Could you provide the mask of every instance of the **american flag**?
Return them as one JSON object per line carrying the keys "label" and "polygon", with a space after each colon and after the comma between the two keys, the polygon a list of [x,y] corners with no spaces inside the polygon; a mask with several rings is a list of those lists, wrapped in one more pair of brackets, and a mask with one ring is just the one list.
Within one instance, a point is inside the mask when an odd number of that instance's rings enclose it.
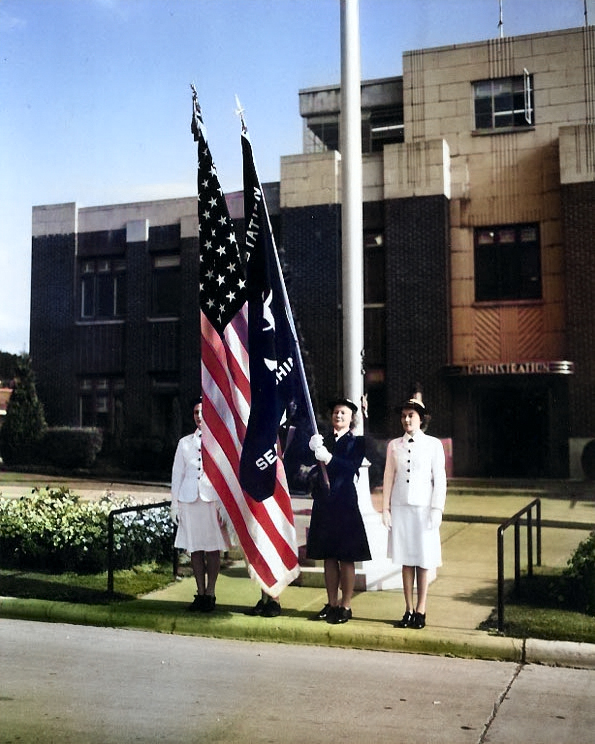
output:
{"label": "american flag", "polygon": [[296,534],[290,497],[282,461],[276,460],[276,482],[273,495],[262,502],[254,500],[242,489],[239,479],[239,464],[250,411],[250,369],[248,349],[248,323],[246,269],[245,257],[237,242],[235,232],[208,145],[197,96],[193,90],[193,111],[192,130],[198,145],[198,207],[200,259],[201,356],[203,408],[203,457],[205,472],[213,484],[233,524],[246,560],[250,576],[271,596],[276,596],[299,575]]}

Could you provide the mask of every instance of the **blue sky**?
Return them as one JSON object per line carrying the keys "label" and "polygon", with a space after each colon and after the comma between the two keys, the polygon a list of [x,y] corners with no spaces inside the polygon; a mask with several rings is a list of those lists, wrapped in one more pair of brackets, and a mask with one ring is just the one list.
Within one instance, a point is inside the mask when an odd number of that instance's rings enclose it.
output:
{"label": "blue sky", "polygon": [[[241,189],[240,125],[234,113],[236,93],[244,107],[261,181],[278,180],[280,157],[302,151],[302,126],[298,105],[299,89],[340,82],[340,0],[0,0],[0,350],[18,353],[28,350],[30,287],[31,210],[34,205],[77,201],[80,207],[193,195],[196,191],[196,150],[190,131],[191,105],[190,82],[196,84],[219,177],[225,190]],[[403,51],[484,39],[498,36],[499,0],[360,0],[362,78],[367,79],[401,74]],[[503,0],[504,35],[517,35],[584,25],[583,0]],[[589,22],[595,23],[595,0],[588,0]]]}

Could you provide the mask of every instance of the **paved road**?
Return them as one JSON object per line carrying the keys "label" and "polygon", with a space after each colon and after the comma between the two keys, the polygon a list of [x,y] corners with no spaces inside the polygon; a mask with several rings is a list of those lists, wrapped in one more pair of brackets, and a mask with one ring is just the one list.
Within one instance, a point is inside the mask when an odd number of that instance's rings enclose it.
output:
{"label": "paved road", "polygon": [[284,743],[415,744],[459,744],[587,744],[595,741],[595,672],[530,665],[344,649],[228,641],[125,630],[0,619],[0,744],[187,744],[199,742],[245,744]]}

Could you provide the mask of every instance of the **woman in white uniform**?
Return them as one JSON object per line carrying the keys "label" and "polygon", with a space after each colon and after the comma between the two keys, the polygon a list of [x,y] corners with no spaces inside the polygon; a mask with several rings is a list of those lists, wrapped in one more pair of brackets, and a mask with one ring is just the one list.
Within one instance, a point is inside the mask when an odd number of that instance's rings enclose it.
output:
{"label": "woman in white uniform", "polygon": [[[388,553],[394,564],[402,566],[403,589],[406,607],[402,619],[395,623],[395,627],[423,629],[426,622],[426,605],[428,586],[428,570],[442,566],[440,534],[439,530],[445,505],[447,487],[444,450],[440,439],[426,435],[421,426],[428,415],[420,396],[411,398],[401,406],[401,421],[405,434],[388,443],[383,485],[383,522],[389,530]],[[417,583],[417,603],[414,605],[414,587]]]}
{"label": "woman in white uniform", "polygon": [[216,601],[215,588],[220,569],[220,551],[228,550],[231,546],[220,509],[223,508],[217,493],[204,472],[202,461],[201,428],[202,418],[202,400],[193,401],[193,417],[197,428],[195,432],[180,439],[175,454],[172,471],[171,494],[172,498],[171,507],[172,520],[177,524],[175,547],[189,552],[197,589],[197,593],[193,602],[188,609],[192,611],[210,612],[214,610]]}

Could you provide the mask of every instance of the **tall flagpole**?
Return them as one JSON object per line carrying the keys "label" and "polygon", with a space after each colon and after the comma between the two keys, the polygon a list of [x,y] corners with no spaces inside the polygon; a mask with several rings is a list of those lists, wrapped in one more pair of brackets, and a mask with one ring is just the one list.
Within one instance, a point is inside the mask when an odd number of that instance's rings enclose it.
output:
{"label": "tall flagpole", "polygon": [[[341,117],[340,122],[341,138],[342,268],[343,369],[344,394],[362,407],[364,373],[363,368],[364,337],[363,199],[361,116],[361,79],[359,13],[359,0],[341,0]],[[368,468],[362,466],[357,483],[358,503],[363,518],[373,560],[363,562],[361,570],[367,590],[400,588],[402,584],[401,570],[387,558],[387,532],[380,515],[373,505],[370,492]],[[354,433],[363,435],[363,420],[361,419]]]}
{"label": "tall flagpole", "polygon": [[341,0],[341,110],[340,129],[341,133],[342,239],[342,318],[343,340],[343,374],[344,394],[359,406],[362,400],[363,388],[363,354],[364,344],[363,321],[363,214],[361,108],[361,76],[359,20],[359,0]]}

